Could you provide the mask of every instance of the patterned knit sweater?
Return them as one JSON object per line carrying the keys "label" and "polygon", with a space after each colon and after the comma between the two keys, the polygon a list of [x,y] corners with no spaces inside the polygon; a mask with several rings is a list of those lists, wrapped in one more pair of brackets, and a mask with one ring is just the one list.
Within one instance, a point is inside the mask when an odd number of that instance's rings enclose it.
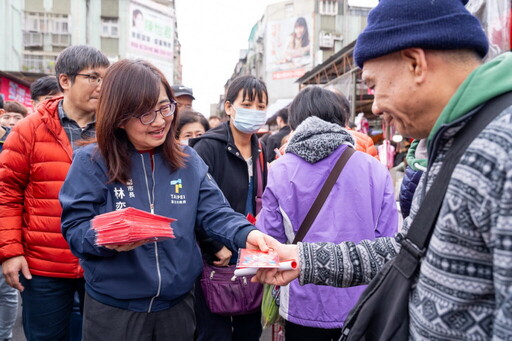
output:
{"label": "patterned knit sweater", "polygon": [[[493,120],[470,145],[453,172],[429,246],[410,294],[409,308],[410,318],[410,340],[512,340],[512,105]],[[501,93],[512,90],[512,81],[499,76],[500,72],[508,72],[512,66],[512,56],[508,53],[477,69],[463,84],[440,116],[429,141],[429,155],[430,165],[415,194],[409,218],[404,221],[402,234],[406,233],[425,195],[439,171],[447,151],[453,143],[453,137],[479,108],[467,102],[480,95],[480,104]],[[326,243],[299,243],[301,266],[300,284],[310,283],[343,287],[368,283],[381,268],[384,263],[396,255],[400,247],[398,240],[404,236],[399,234],[396,238],[381,238],[356,244],[347,242],[337,245]],[[480,86],[493,88],[495,93],[477,94],[475,90]]]}

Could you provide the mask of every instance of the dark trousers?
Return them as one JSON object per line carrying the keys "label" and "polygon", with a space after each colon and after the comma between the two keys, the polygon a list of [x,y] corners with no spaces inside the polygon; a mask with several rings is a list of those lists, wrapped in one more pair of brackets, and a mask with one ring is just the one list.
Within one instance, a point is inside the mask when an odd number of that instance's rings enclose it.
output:
{"label": "dark trousers", "polygon": [[23,307],[22,315],[24,332],[28,341],[66,341],[71,340],[71,335],[70,331],[72,324],[77,330],[73,330],[74,337],[81,336],[81,321],[80,317],[74,324],[72,321],[75,293],[78,293],[81,302],[83,302],[84,288],[84,279],[71,279],[37,276],[33,275],[31,280],[27,280],[21,275],[21,281],[25,289],[21,294]]}
{"label": "dark trousers", "polygon": [[199,281],[196,285],[196,302],[195,307],[197,324],[196,333],[196,341],[258,341],[262,333],[261,316],[261,311],[252,314],[233,316],[223,316],[212,313],[206,304],[202,291]]}
{"label": "dark trousers", "polygon": [[142,312],[135,312],[106,305],[92,299],[87,293],[85,299],[83,337],[83,341],[193,341],[195,325],[194,306],[194,299],[192,291],[181,301],[169,309],[150,313]]}
{"label": "dark trousers", "polygon": [[285,341],[309,341],[313,340],[318,341],[337,341],[341,336],[341,329],[325,329],[310,327],[303,326],[299,325],[286,321],[285,326]]}

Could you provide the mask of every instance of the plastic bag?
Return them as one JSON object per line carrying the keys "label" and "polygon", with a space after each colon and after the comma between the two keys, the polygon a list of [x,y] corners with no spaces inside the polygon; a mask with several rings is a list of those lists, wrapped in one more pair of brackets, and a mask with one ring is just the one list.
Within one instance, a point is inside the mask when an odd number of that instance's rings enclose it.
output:
{"label": "plastic bag", "polygon": [[268,284],[264,284],[263,292],[262,305],[261,304],[263,327],[265,328],[275,323],[280,319],[279,310],[280,287]]}

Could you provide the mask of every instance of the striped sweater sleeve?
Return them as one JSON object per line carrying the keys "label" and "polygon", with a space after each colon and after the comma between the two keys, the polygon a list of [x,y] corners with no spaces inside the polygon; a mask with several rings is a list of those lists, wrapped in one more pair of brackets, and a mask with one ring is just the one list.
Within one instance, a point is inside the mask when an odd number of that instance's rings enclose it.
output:
{"label": "striped sweater sleeve", "polygon": [[348,242],[337,244],[321,242],[322,243],[298,243],[298,247],[301,269],[299,281],[301,285],[310,284],[324,285],[338,287],[348,287],[366,284],[380,271],[385,263],[396,256],[400,247],[398,240],[403,237],[400,233],[395,237],[383,237],[372,240],[364,240],[358,243]]}

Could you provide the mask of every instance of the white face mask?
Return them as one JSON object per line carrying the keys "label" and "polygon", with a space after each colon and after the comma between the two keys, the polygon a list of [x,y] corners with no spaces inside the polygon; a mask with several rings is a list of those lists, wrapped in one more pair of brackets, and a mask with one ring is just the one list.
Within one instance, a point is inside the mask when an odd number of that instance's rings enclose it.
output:
{"label": "white face mask", "polygon": [[187,145],[188,147],[189,143],[189,139],[181,139],[180,142],[182,145]]}
{"label": "white face mask", "polygon": [[236,108],[233,106],[236,112],[236,116],[233,122],[235,128],[241,132],[249,134],[255,133],[265,124],[266,120],[266,111],[255,110],[251,109],[241,108]]}

